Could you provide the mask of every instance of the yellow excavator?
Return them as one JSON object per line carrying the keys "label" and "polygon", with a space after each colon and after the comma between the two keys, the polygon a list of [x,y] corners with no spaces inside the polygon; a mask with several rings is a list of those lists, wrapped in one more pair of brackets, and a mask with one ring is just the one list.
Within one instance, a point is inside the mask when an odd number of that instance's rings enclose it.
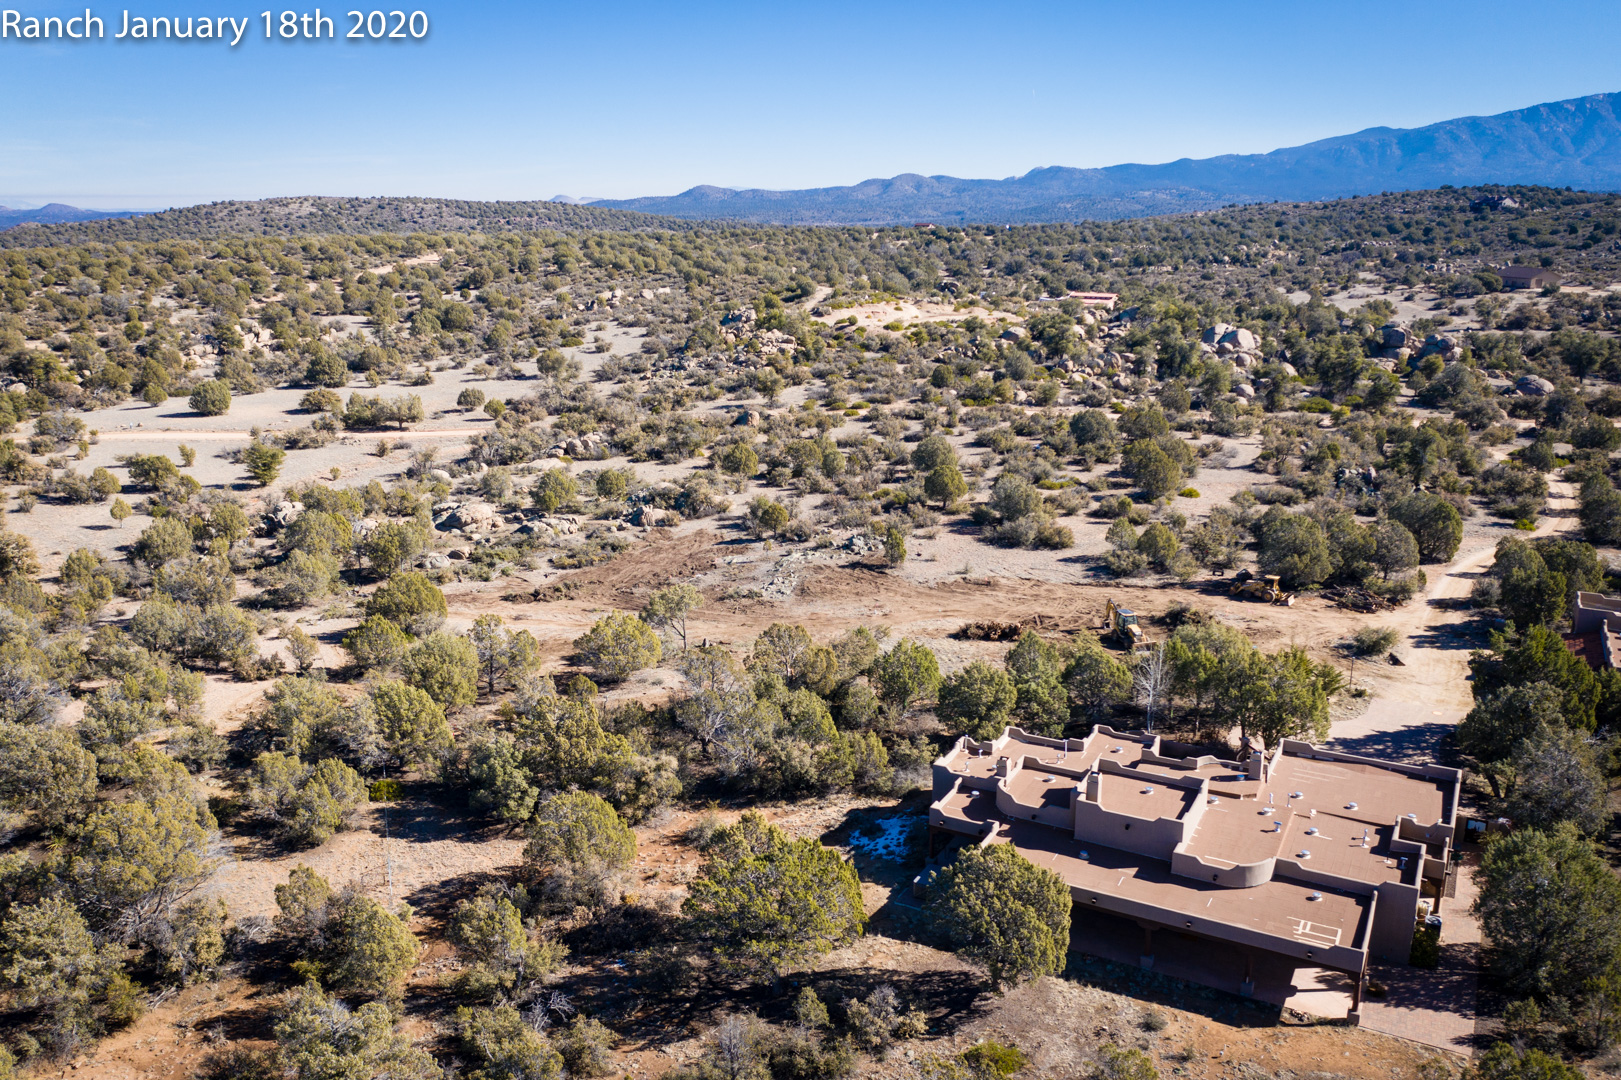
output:
{"label": "yellow excavator", "polygon": [[1106,635],[1116,641],[1120,646],[1135,652],[1153,648],[1153,644],[1139,623],[1138,617],[1133,611],[1120,607],[1111,599],[1106,602],[1105,620],[1106,624]]}
{"label": "yellow excavator", "polygon": [[1281,587],[1279,575],[1267,575],[1263,577],[1257,577],[1247,570],[1239,572],[1230,588],[1230,596],[1237,598],[1253,599],[1281,606],[1293,606],[1295,598],[1294,594],[1285,592]]}

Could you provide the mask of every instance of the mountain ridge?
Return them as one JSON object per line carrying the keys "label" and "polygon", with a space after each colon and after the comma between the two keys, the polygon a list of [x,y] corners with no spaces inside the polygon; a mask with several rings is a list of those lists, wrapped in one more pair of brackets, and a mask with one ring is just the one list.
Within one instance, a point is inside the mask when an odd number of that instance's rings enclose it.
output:
{"label": "mountain ridge", "polygon": [[20,225],[33,224],[49,225],[138,216],[141,211],[108,211],[88,210],[61,203],[53,202],[37,208],[25,209],[0,206],[0,229],[6,229]]}
{"label": "mountain ridge", "polygon": [[1531,184],[1621,191],[1621,93],[1605,93],[1537,105],[1496,115],[1463,117],[1411,129],[1377,127],[1259,154],[1180,159],[1160,164],[1129,163],[1088,170],[1048,165],[1002,181],[909,173],[843,186],[793,190],[733,189],[701,184],[676,195],[593,201],[588,205],[696,220],[730,219],[762,224],[893,225],[928,220],[944,223],[1031,223],[1123,218],[1210,209],[1233,203],[1316,200],[1389,191],[1486,184]]}

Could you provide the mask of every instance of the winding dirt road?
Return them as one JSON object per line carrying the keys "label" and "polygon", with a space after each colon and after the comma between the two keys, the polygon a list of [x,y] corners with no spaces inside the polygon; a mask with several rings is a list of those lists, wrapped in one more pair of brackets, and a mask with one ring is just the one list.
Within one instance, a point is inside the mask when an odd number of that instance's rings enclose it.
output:
{"label": "winding dirt road", "polygon": [[[1399,677],[1376,679],[1374,698],[1363,715],[1335,724],[1329,744],[1337,748],[1386,755],[1402,760],[1436,760],[1440,742],[1474,705],[1468,680],[1468,655],[1480,642],[1468,629],[1471,613],[1455,603],[1468,596],[1475,582],[1493,561],[1498,537],[1487,537],[1477,541],[1441,571],[1433,571],[1425,594],[1379,621],[1401,634],[1398,651],[1407,668],[1388,669]],[[1575,505],[1573,485],[1561,482],[1551,483],[1549,506],[1533,536],[1548,536],[1569,529]]]}

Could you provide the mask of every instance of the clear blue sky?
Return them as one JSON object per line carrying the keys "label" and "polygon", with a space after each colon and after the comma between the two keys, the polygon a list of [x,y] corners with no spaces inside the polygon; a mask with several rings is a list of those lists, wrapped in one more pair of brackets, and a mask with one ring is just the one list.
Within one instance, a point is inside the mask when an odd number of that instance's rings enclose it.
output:
{"label": "clear blue sky", "polygon": [[[1267,150],[1379,125],[1406,127],[1621,88],[1621,6],[1609,3],[1208,3],[844,3],[489,3],[416,0],[432,19],[425,42],[349,43],[339,4],[336,42],[265,42],[257,5],[230,6],[232,0],[127,0],[132,14],[253,17],[252,29],[235,50],[220,43],[0,43],[0,205],[57,200],[86,206],[146,208],[220,199],[297,194],[409,194],[472,198],[622,197],[673,193],[699,183],[780,188],[840,184],[906,172],[1001,178],[1044,165],[1094,166]],[[80,14],[85,5],[0,0],[32,16]],[[114,34],[124,9],[92,4]]]}

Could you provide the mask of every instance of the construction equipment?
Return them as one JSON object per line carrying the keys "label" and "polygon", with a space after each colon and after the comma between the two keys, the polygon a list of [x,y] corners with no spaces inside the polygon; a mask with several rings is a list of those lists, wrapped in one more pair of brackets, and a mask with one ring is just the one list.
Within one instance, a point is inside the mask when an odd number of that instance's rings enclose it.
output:
{"label": "construction equipment", "polygon": [[1112,599],[1107,601],[1105,614],[1106,636],[1113,638],[1118,644],[1133,651],[1147,650],[1154,647],[1141,625],[1136,614],[1130,610],[1120,607]]}
{"label": "construction equipment", "polygon": [[1285,592],[1281,587],[1279,575],[1267,575],[1260,579],[1245,569],[1238,574],[1230,588],[1230,595],[1236,598],[1254,599],[1281,606],[1293,606],[1295,598],[1294,594]]}

